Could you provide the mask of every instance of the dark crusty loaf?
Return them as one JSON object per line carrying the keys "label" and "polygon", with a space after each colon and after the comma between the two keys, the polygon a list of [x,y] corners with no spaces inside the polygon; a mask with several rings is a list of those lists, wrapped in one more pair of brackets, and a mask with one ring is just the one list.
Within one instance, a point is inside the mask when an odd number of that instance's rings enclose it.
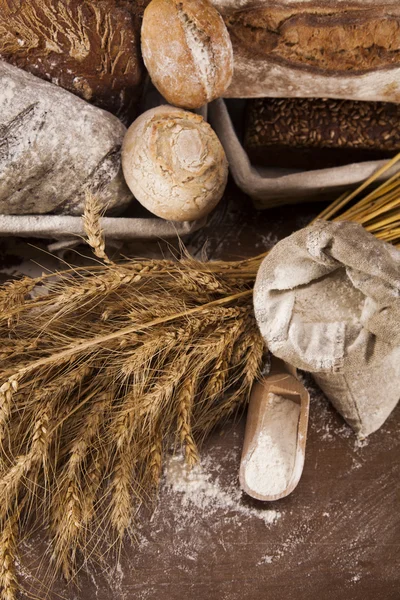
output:
{"label": "dark crusty loaf", "polygon": [[247,101],[247,121],[245,137],[245,147],[253,164],[268,166],[308,169],[324,168],[357,162],[387,158],[400,150],[400,104],[369,102],[360,102],[348,100],[306,99],[291,98],[287,99],[268,98]]}
{"label": "dark crusty loaf", "polygon": [[248,0],[240,3],[241,9],[237,9],[238,2],[224,0],[223,15],[232,40],[234,55],[234,73],[231,85],[226,95],[232,97],[329,97],[349,99],[400,102],[400,3],[396,0],[343,0],[339,1],[311,0],[305,1],[277,0],[273,2],[263,2]]}
{"label": "dark crusty loaf", "polygon": [[140,33],[141,15],[148,0],[0,0],[0,58],[41,78],[55,83],[86,100],[115,114],[125,121],[130,121],[134,116],[144,72],[140,55]]}

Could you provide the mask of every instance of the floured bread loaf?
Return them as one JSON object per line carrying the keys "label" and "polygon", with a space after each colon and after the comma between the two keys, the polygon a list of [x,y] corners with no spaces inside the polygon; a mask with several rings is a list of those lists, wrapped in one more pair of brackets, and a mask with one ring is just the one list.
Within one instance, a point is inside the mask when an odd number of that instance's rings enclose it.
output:
{"label": "floured bread loaf", "polygon": [[233,66],[232,48],[230,38],[222,18],[207,0],[153,0],[145,10],[142,28],[142,54],[153,83],[169,103],[186,108],[198,108],[222,95],[231,81]]}
{"label": "floured bread loaf", "polygon": [[63,89],[0,60],[0,214],[11,214],[18,215],[51,213],[81,215],[84,209],[86,192],[94,193],[102,206],[115,213],[122,210],[133,198],[122,176],[120,152],[126,128],[114,115],[93,106]]}
{"label": "floured bread loaf", "polygon": [[273,3],[250,0],[214,0],[214,4],[221,10],[232,40],[234,55],[234,74],[232,83],[225,96],[236,97],[325,97],[400,102],[400,3],[393,0],[332,0],[327,2],[318,0],[300,2],[296,0],[281,0]]}
{"label": "floured bread loaf", "polygon": [[223,195],[227,179],[228,167],[224,151],[215,133],[201,116],[170,106],[160,106],[144,113],[131,125],[124,139],[122,151],[122,163],[125,180],[138,201],[154,214],[166,219],[176,221],[191,221],[208,214],[216,205]]}

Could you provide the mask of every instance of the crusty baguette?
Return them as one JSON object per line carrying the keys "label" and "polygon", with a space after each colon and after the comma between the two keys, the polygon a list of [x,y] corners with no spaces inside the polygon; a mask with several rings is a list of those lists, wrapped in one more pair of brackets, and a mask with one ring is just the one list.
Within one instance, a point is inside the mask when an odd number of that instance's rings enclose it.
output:
{"label": "crusty baguette", "polygon": [[247,1],[239,9],[237,0],[214,0],[214,4],[221,10],[231,36],[234,53],[234,75],[225,97],[325,97],[400,102],[400,2],[393,0],[342,0],[302,2],[294,0],[280,0],[275,3]]}

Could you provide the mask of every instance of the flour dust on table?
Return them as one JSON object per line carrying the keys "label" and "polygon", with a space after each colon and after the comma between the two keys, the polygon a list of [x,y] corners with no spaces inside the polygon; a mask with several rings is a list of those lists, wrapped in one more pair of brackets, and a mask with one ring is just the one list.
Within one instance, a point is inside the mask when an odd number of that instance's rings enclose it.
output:
{"label": "flour dust on table", "polygon": [[213,476],[211,472],[212,462],[210,457],[206,457],[202,462],[191,469],[186,465],[182,456],[172,456],[167,462],[165,472],[165,487],[176,495],[177,512],[187,511],[192,516],[203,513],[209,515],[221,510],[225,512],[230,511],[246,518],[255,518],[263,520],[266,525],[270,525],[274,523],[281,517],[281,513],[275,509],[261,510],[246,506],[241,502],[242,492],[237,484],[225,486],[221,484],[218,477]]}

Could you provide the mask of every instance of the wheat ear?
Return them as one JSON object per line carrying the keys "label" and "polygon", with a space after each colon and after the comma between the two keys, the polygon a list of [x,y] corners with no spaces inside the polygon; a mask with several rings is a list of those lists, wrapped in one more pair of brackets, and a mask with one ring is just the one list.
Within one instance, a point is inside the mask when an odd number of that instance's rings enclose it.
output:
{"label": "wheat ear", "polygon": [[199,460],[199,456],[196,444],[193,437],[190,419],[191,421],[192,406],[195,398],[198,382],[195,374],[191,373],[183,381],[179,391],[177,400],[178,408],[178,433],[185,452],[185,460],[189,467],[194,466]]}
{"label": "wheat ear", "polygon": [[18,586],[16,571],[16,539],[18,531],[18,515],[14,514],[6,520],[0,535],[0,587],[2,600],[16,600],[17,596]]}
{"label": "wheat ear", "polygon": [[100,223],[100,219],[103,213],[103,209],[98,200],[97,197],[90,192],[86,192],[85,204],[83,218],[83,223],[87,238],[87,242],[91,247],[95,255],[107,264],[112,264],[112,262],[107,255],[105,251],[105,242]]}

